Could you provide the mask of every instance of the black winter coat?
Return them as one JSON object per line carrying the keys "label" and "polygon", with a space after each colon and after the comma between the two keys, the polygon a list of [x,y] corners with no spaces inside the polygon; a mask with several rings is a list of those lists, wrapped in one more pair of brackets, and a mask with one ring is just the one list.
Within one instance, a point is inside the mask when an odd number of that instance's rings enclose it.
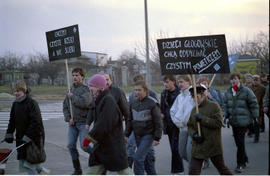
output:
{"label": "black winter coat", "polygon": [[96,140],[98,146],[90,156],[89,159],[89,166],[92,166],[100,164],[104,166],[106,170],[113,171],[119,171],[127,168],[128,167],[125,142],[122,122],[122,118],[120,110],[113,97],[110,93],[109,90],[105,90],[98,96],[95,102],[95,108],[91,110],[94,114],[94,125],[92,129],[88,135],[92,138]]}
{"label": "black winter coat", "polygon": [[[24,136],[25,136],[31,139],[39,148],[44,147],[45,135],[40,109],[37,102],[31,98],[27,96],[26,95],[25,99],[20,102],[19,102],[14,101],[11,109],[10,118],[8,126],[7,133],[13,135],[13,134],[16,129],[16,146],[20,146],[23,142],[22,140]],[[18,160],[25,159],[26,157],[26,153],[25,148],[26,150],[27,145],[18,149],[17,154],[17,158]]]}
{"label": "black winter coat", "polygon": [[176,86],[176,88],[171,92],[170,92],[167,90],[166,89],[162,91],[161,96],[160,106],[161,112],[164,116],[163,123],[163,128],[164,134],[168,134],[173,128],[177,128],[178,129],[171,119],[170,110],[175,100],[179,94],[180,92],[180,90],[178,86]]}

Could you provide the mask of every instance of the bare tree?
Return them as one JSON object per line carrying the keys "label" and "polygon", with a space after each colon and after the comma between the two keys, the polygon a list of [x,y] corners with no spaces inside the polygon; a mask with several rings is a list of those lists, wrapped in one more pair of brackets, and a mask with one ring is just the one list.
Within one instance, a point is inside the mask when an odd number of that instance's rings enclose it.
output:
{"label": "bare tree", "polygon": [[247,54],[255,57],[259,59],[260,59],[260,66],[261,72],[268,72],[269,74],[269,35],[263,32],[260,32],[251,40],[247,38],[243,41],[237,42],[232,43],[230,47],[229,48],[229,53],[235,54],[233,53],[238,53],[242,55]]}
{"label": "bare tree", "polygon": [[0,69],[3,70],[23,70],[23,65],[24,67],[22,60],[23,62],[23,56],[19,56],[14,53],[10,52],[7,52],[5,55],[1,56],[0,57]]}
{"label": "bare tree", "polygon": [[49,62],[49,60],[47,56],[41,53],[37,53],[34,55],[30,55],[29,57],[29,61],[27,64],[27,68],[28,72],[33,73],[37,73],[39,76],[38,80],[38,84],[40,84],[42,79],[45,78],[50,78],[52,82],[51,83],[53,84],[55,79],[57,78],[58,74],[61,70],[57,64]]}
{"label": "bare tree", "polygon": [[[152,61],[158,64],[160,64],[160,62],[158,50],[157,43],[157,39],[166,38],[168,38],[169,35],[166,33],[162,31],[160,31],[160,32],[152,37],[149,38],[149,56]],[[138,50],[139,55],[143,57],[144,58],[146,58],[146,52],[145,41],[137,41],[135,45],[137,50]]]}

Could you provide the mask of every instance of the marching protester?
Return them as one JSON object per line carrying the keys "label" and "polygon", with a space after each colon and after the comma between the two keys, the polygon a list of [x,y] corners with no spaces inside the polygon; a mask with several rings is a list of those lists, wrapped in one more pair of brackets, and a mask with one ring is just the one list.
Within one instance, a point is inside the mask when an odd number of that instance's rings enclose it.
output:
{"label": "marching protester", "polygon": [[[155,153],[154,148],[152,145],[146,156],[145,163],[145,170],[148,175],[156,175],[155,162]],[[134,133],[132,132],[128,139],[127,147],[127,151],[129,167],[132,168],[133,162],[133,157],[135,153],[136,147],[136,143]],[[137,81],[145,81],[145,79],[143,75],[139,74],[134,76],[133,81],[134,85]],[[136,96],[135,91],[134,91],[130,93],[129,98],[129,105],[133,104],[132,103],[136,98]],[[157,103],[157,98],[156,94],[153,90],[149,89],[149,98],[154,98]]]}
{"label": "marching protester", "polygon": [[163,118],[163,128],[164,134],[168,135],[169,143],[170,143],[171,155],[171,174],[179,174],[184,172],[184,169],[183,162],[178,150],[179,138],[179,131],[178,127],[174,124],[171,118],[170,111],[171,108],[176,98],[179,94],[180,90],[176,83],[176,77],[173,75],[165,75],[163,78],[163,82],[165,89],[162,91],[161,96],[160,107],[161,105],[161,111]]}
{"label": "marching protester", "polygon": [[[260,132],[264,132],[265,130],[264,114],[263,111],[263,99],[265,92],[265,87],[260,83],[260,79],[261,80],[259,75],[253,75],[254,84],[253,87],[253,91],[257,99],[257,102],[259,106],[259,115],[258,120],[260,131]],[[258,142],[259,140],[259,136],[257,139],[256,137],[254,142]]]}
{"label": "marching protester", "polygon": [[191,110],[192,110],[195,104],[193,99],[190,94],[189,89],[191,86],[191,77],[188,75],[179,75],[178,78],[180,93],[175,100],[170,110],[170,112],[171,118],[173,122],[179,129],[179,139],[178,149],[181,157],[187,161],[188,162],[190,162],[191,158],[191,147],[192,149],[191,142],[191,136],[188,135],[188,129],[187,124],[190,117]]}
{"label": "marching protester", "polygon": [[[258,141],[260,133],[259,124],[252,121],[248,126],[248,134],[247,132],[248,137],[252,138],[254,134],[254,142]],[[244,77],[245,79],[245,83],[244,85],[253,91],[254,94],[254,84],[253,75],[249,73],[247,73],[247,75],[246,73]]]}
{"label": "marching protester", "polygon": [[[188,124],[188,132],[191,137],[192,135],[192,157],[190,162],[189,173],[191,175],[199,175],[201,172],[202,164],[205,159],[210,158],[212,162],[217,169],[220,175],[233,175],[230,171],[226,166],[224,162],[223,155],[221,138],[222,118],[222,112],[220,106],[215,102],[208,100],[207,95],[207,88],[202,83],[200,86],[196,86],[198,103],[199,113],[196,113],[195,106],[192,110]],[[197,123],[198,121],[200,124],[201,135],[199,135]],[[190,92],[193,98],[194,96],[194,91],[191,87]]]}
{"label": "marching protester", "polygon": [[248,125],[253,121],[258,124],[257,119],[259,115],[258,105],[256,97],[252,91],[241,83],[241,77],[240,73],[232,73],[230,76],[232,86],[229,87],[225,93],[224,102],[224,116],[226,120],[229,120],[229,123],[232,127],[233,134],[236,146],[237,146],[237,166],[235,171],[240,173],[243,172],[249,161],[246,153],[245,144],[245,136],[246,130]]}
{"label": "marching protester", "polygon": [[103,74],[106,80],[106,85],[113,97],[114,97],[117,104],[120,109],[121,112],[124,117],[124,119],[128,119],[127,118],[129,114],[129,109],[127,100],[125,94],[120,88],[113,86],[113,80],[112,75],[108,74],[109,73],[105,73]]}
{"label": "marching protester", "polygon": [[84,139],[83,144],[84,147],[88,147],[90,143],[93,143],[94,145],[90,153],[89,162],[89,167],[86,174],[93,175],[100,175],[107,171],[115,171],[119,174],[127,175],[132,174],[128,166],[123,128],[122,121],[123,121],[122,114],[114,98],[106,86],[106,81],[104,76],[100,74],[96,74],[90,78],[89,83],[89,87],[92,92],[95,103],[94,111],[94,126],[86,136]]}
{"label": "marching protester", "polygon": [[244,85],[249,88],[252,89],[254,82],[253,83],[253,78],[252,74],[248,73],[244,75],[245,80],[245,84]]}
{"label": "marching protester", "polygon": [[263,104],[264,110],[263,108],[264,113],[268,116],[269,119],[269,85],[267,85],[265,90],[265,94],[263,100]]}
{"label": "marching protester", "polygon": [[[68,129],[67,146],[69,150],[72,160],[73,166],[75,170],[74,170],[73,174],[78,175],[82,174],[82,171],[79,159],[79,154],[77,148],[77,141],[79,136],[79,142],[82,149],[87,152],[87,148],[81,146],[84,138],[87,133],[89,128],[88,124],[86,124],[87,116],[90,104],[92,100],[90,92],[87,86],[83,84],[83,80],[85,75],[84,69],[80,68],[75,68],[72,71],[73,85],[70,90],[70,93],[67,94],[63,102],[63,111],[66,123],[68,121]],[[72,111],[70,108],[70,105],[72,107]],[[70,104],[71,101],[71,105]]]}
{"label": "marching protester", "polygon": [[[40,110],[38,103],[29,96],[28,90],[24,81],[19,81],[13,84],[13,91],[16,99],[12,105],[8,127],[6,132],[5,141],[8,143],[13,143],[14,139],[13,133],[16,131],[15,140],[16,138],[16,146],[18,147],[23,144],[23,146],[17,149],[17,158],[19,161],[19,173],[26,173],[30,175],[43,174],[49,174],[49,170],[41,166],[41,163],[45,162],[46,156],[44,148],[45,140],[45,133]],[[32,153],[34,156],[34,151],[31,151],[30,145],[35,145],[39,150],[43,151],[42,154],[38,154],[35,161],[30,158]]]}
{"label": "marching protester", "polygon": [[133,130],[135,138],[137,149],[133,157],[134,161],[134,174],[139,175],[143,175],[145,172],[145,159],[148,152],[152,145],[158,145],[162,134],[162,127],[160,110],[158,106],[156,101],[152,98],[147,95],[149,95],[149,91],[145,81],[137,81],[134,88],[135,92],[137,98],[131,103],[130,108],[130,115],[127,121],[126,129],[125,133],[126,137],[126,142],[128,142],[128,138]]}
{"label": "marching protester", "polygon": [[[221,106],[219,107],[223,108],[224,104],[223,100],[224,98],[220,91],[213,88],[214,87],[209,87],[209,82],[210,84],[208,77],[204,76],[200,76],[202,77],[199,77],[196,83],[198,85],[204,84],[202,85],[206,86],[207,90],[206,89],[207,98],[212,101],[216,102]],[[203,163],[203,169],[207,168],[208,166],[209,168],[210,162],[209,164],[209,159],[206,159]]]}
{"label": "marching protester", "polygon": [[261,79],[261,84],[266,87],[269,83],[268,76],[269,78],[269,74],[262,73],[260,77]]}

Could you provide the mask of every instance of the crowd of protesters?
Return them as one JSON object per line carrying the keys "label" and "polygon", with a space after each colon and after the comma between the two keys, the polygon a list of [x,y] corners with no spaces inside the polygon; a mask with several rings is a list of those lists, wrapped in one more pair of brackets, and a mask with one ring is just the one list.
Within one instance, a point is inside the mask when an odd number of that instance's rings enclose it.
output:
{"label": "crowd of protesters", "polygon": [[[92,175],[101,175],[111,171],[126,175],[134,174],[139,175],[147,174],[152,175],[157,174],[155,166],[155,146],[159,145],[162,133],[168,136],[169,143],[168,150],[171,149],[171,174],[184,174],[197,175],[201,173],[201,169],[209,166],[210,159],[220,174],[231,175],[232,173],[226,165],[223,157],[222,140],[222,127],[231,126],[237,150],[235,171],[239,173],[243,172],[249,163],[248,156],[245,147],[245,136],[254,137],[254,142],[259,143],[259,134],[265,131],[264,113],[269,116],[269,78],[265,75],[257,75],[245,74],[245,85],[239,72],[230,74],[231,85],[223,94],[211,86],[207,77],[203,76],[193,81],[190,75],[167,75],[163,76],[164,89],[161,93],[160,102],[155,92],[149,89],[143,75],[136,75],[133,80],[134,84],[134,90],[127,100],[124,92],[119,88],[114,86],[112,76],[106,72],[93,75],[89,80],[88,85],[84,85],[85,70],[81,68],[74,68],[72,72],[73,83],[63,102],[63,111],[65,120],[68,124],[67,144],[71,157],[74,169],[73,175],[87,174]],[[5,141],[11,144],[14,139],[13,134],[16,130],[16,145],[27,144],[18,150],[18,156],[20,172],[25,172],[29,174],[48,173],[47,169],[41,166],[42,161],[35,163],[27,162],[26,151],[30,142],[36,143],[40,149],[44,149],[44,143],[45,137],[41,114],[37,102],[28,96],[28,90],[24,82],[15,83],[13,88],[16,99],[13,104]],[[88,169],[83,173],[80,162],[77,147],[78,138],[80,146],[89,156]],[[183,159],[188,162],[188,171],[184,172]]]}

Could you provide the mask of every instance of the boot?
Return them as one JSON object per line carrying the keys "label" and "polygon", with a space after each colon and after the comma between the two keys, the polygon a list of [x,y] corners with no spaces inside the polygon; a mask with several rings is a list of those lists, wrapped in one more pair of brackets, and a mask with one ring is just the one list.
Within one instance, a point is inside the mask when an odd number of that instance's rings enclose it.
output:
{"label": "boot", "polygon": [[82,175],[82,169],[81,168],[79,159],[77,160],[73,160],[72,163],[73,161],[73,166],[75,170],[74,171],[72,174],[73,175]]}

